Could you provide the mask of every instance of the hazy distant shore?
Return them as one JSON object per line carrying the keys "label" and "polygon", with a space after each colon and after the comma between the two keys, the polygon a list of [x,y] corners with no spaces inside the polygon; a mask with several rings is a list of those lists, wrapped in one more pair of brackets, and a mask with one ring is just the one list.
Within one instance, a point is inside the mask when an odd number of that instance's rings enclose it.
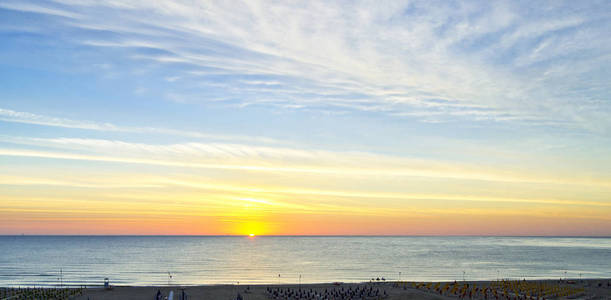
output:
{"label": "hazy distant shore", "polygon": [[[286,293],[324,293],[356,291],[371,294],[364,299],[421,299],[425,300],[442,299],[457,299],[461,297],[473,299],[484,299],[484,292],[489,295],[488,299],[494,299],[497,292],[500,299],[505,299],[503,292],[514,298],[516,292],[522,296],[543,299],[611,299],[611,279],[589,279],[549,280],[477,281],[441,282],[413,282],[409,281],[346,283],[296,284],[221,285],[191,286],[114,286],[110,289],[98,288],[86,288],[70,299],[86,300],[125,299],[137,299],[149,300],[154,298],[158,291],[162,294],[163,300],[173,290],[175,299],[179,299],[183,290],[190,299],[236,299],[238,292],[244,300],[283,299]],[[561,295],[552,297],[552,293],[558,293]]]}

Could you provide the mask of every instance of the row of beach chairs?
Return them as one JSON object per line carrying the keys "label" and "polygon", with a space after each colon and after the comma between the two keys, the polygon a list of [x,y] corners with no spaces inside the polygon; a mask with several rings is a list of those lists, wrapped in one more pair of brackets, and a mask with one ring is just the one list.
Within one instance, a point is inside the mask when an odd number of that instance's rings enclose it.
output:
{"label": "row of beach chairs", "polygon": [[511,299],[534,300],[542,300],[561,297],[572,297],[584,294],[585,290],[582,288],[556,284],[549,282],[542,282],[501,280],[488,283],[457,283],[425,282],[421,283],[415,282],[398,282],[396,286],[402,288],[410,287],[440,294],[440,295],[453,296],[463,299],[486,299],[504,300]]}
{"label": "row of beach chairs", "polygon": [[69,299],[73,297],[82,295],[83,288],[0,288],[0,299],[13,300],[40,299],[50,299],[65,300]]}

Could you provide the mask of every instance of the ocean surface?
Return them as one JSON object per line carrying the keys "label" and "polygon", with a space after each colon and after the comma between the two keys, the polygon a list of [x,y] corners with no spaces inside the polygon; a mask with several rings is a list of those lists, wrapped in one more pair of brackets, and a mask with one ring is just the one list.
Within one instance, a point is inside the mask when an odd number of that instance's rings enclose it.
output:
{"label": "ocean surface", "polygon": [[383,277],[388,280],[494,280],[499,278],[555,279],[567,276],[571,278],[611,278],[611,238],[521,237],[286,237],[261,236],[253,237],[133,236],[0,236],[0,286],[101,285],[106,276],[113,285],[173,285],[278,283],[357,282]]}

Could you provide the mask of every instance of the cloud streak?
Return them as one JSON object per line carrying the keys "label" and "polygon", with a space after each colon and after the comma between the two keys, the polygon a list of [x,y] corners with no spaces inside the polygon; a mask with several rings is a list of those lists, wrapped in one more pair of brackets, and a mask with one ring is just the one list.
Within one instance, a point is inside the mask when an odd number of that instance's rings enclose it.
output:
{"label": "cloud streak", "polygon": [[254,137],[234,135],[225,135],[211,134],[193,131],[179,130],[164,128],[119,126],[109,123],[100,123],[68,119],[11,110],[0,108],[0,121],[18,123],[31,124],[44,126],[91,130],[105,132],[120,132],[142,134],[156,134],[180,136],[190,138],[201,139],[224,140],[237,140],[250,142],[271,143],[278,143],[275,139],[264,137]]}
{"label": "cloud streak", "polygon": [[[48,151],[4,148],[0,150],[0,155],[86,161],[95,161],[151,165],[192,169],[213,169],[246,172],[313,174],[321,176],[340,176],[344,177],[369,176],[442,178],[460,180],[476,180],[480,181],[574,185],[609,187],[611,182],[605,178],[588,178],[573,176],[566,174],[561,175],[545,172],[537,174],[532,170],[525,172],[501,170],[497,167],[492,167],[436,160],[414,159],[363,152],[339,152],[320,150],[309,150],[280,147],[254,146],[241,144],[197,143],[171,144],[163,145],[134,143],[112,140],[69,138],[58,138],[52,139],[3,137],[0,141],[17,144],[49,148],[54,150]],[[107,155],[114,152],[121,155]]]}
{"label": "cloud streak", "polygon": [[[420,201],[480,202],[497,203],[536,204],[567,206],[578,206],[611,207],[611,203],[602,201],[570,200],[535,198],[520,198],[474,195],[466,195],[431,193],[426,194],[405,192],[401,193],[336,190],[309,189],[286,186],[281,187],[253,185],[239,185],[215,181],[205,178],[171,178],[162,176],[140,175],[127,176],[110,180],[97,178],[79,179],[70,177],[59,180],[39,176],[35,177],[7,176],[0,176],[0,185],[31,186],[50,186],[106,190],[127,189],[158,189],[151,193],[126,194],[121,192],[110,194],[112,198],[151,200],[157,197],[165,197],[159,190],[177,187],[183,188],[182,193],[189,195],[191,190],[202,191],[217,191],[222,192],[221,196],[234,195],[231,199],[241,201],[274,206],[286,206],[287,204],[273,200],[277,198],[283,199],[325,196],[323,203],[333,202],[339,198],[349,198],[369,200],[376,199],[411,201],[415,200]],[[97,195],[106,195],[101,192]],[[200,199],[195,202],[201,203]]]}

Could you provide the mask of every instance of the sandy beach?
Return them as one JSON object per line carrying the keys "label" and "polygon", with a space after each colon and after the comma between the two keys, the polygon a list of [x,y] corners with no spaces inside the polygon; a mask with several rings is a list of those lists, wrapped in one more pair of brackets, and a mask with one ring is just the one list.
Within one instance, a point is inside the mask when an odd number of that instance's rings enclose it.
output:
{"label": "sandy beach", "polygon": [[[240,293],[244,300],[261,300],[274,299],[267,292],[267,288],[275,289],[278,288],[285,290],[289,289],[295,291],[299,290],[299,285],[254,285],[248,286],[251,292],[245,293],[246,286],[226,285],[217,285],[213,286],[200,286],[184,287],[185,291],[190,299],[206,299],[233,300],[237,298],[237,294]],[[87,289],[82,296],[74,298],[81,300],[128,299],[132,299],[136,300],[141,299],[152,300],[159,289],[165,297],[172,289],[175,294],[174,300],[180,295],[181,287],[116,287],[111,290],[97,289]],[[448,299],[448,297],[439,296],[431,293],[414,289],[405,290],[398,288],[393,288],[391,284],[349,283],[351,284],[342,284],[338,286],[333,284],[307,284],[301,285],[301,290],[312,291],[336,290],[363,287],[372,287],[385,292],[389,295],[385,298],[381,295],[380,299]],[[276,299],[289,299],[279,297]],[[373,297],[367,299],[379,299]]]}
{"label": "sandy beach", "polygon": [[[301,291],[313,294],[335,291],[364,290],[374,292],[378,295],[365,296],[352,299],[420,299],[424,300],[443,299],[486,299],[481,289],[486,289],[487,299],[495,299],[494,292],[499,299],[516,299],[516,291],[520,299],[537,299],[537,295],[532,290],[537,289],[543,293],[550,293],[547,297],[540,295],[538,299],[611,299],[611,279],[590,279],[562,281],[556,280],[534,281],[505,281],[506,287],[498,281],[457,282],[454,286],[453,282],[395,282],[373,283],[312,284],[292,285],[228,285],[194,286],[182,287],[178,286],[146,287],[117,286],[108,291],[102,288],[86,288],[81,295],[71,298],[81,300],[130,299],[136,300],[140,299],[153,300],[158,290],[162,293],[164,299],[170,292],[174,290],[174,299],[179,299],[183,288],[189,299],[207,299],[232,300],[237,298],[238,293],[246,300],[283,299],[290,299],[284,295],[278,295],[275,299],[270,291],[294,292]],[[557,297],[552,293],[568,293]],[[289,298],[293,299],[317,299],[315,298]],[[336,299],[351,299],[341,297]]]}

